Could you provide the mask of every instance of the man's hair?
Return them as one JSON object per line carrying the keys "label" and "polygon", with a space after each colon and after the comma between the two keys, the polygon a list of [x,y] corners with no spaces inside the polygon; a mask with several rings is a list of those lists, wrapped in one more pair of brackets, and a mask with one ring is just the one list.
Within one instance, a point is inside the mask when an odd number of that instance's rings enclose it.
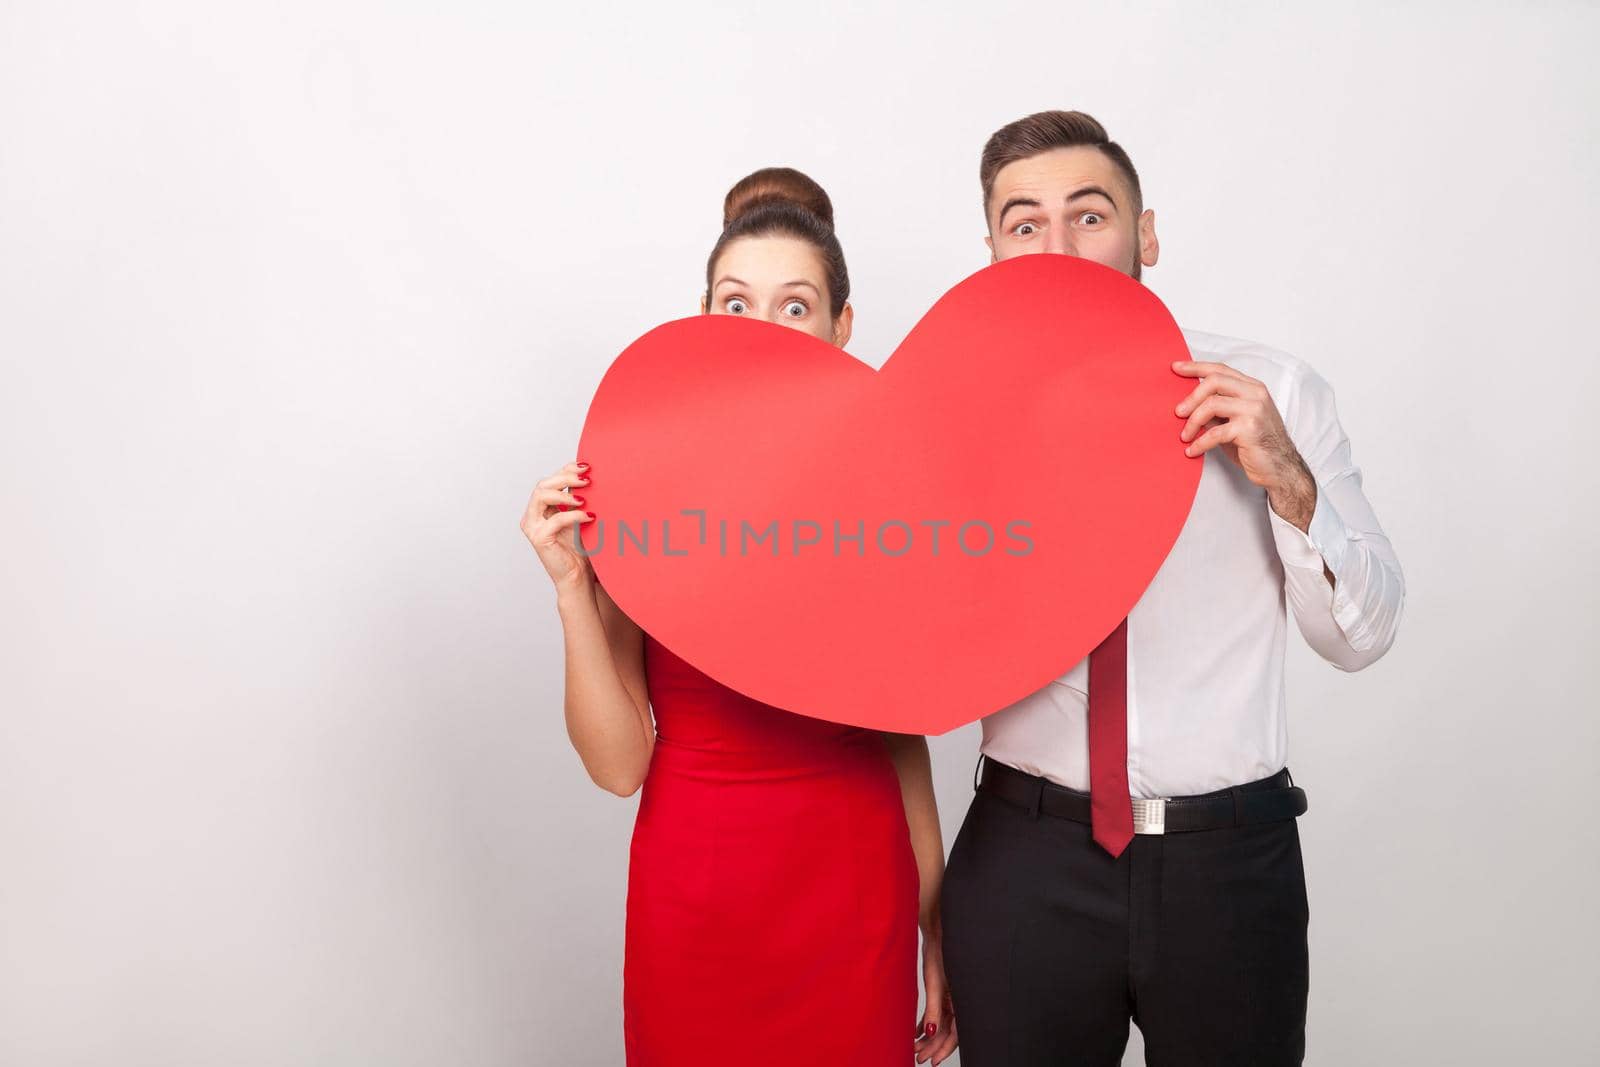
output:
{"label": "man's hair", "polygon": [[1131,188],[1135,217],[1142,211],[1142,194],[1137,173],[1128,155],[1121,146],[1110,140],[1103,126],[1084,112],[1053,110],[1035,113],[1003,126],[989,138],[981,154],[980,171],[985,219],[987,224],[995,179],[999,171],[1008,164],[1036,156],[1052,149],[1085,146],[1097,148],[1116,166]]}

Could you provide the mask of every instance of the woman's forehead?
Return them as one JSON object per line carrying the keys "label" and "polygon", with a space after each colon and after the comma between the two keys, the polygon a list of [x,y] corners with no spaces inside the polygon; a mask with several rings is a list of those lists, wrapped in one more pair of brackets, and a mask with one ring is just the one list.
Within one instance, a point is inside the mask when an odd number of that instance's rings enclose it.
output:
{"label": "woman's forehead", "polygon": [[816,286],[822,271],[821,257],[809,243],[796,238],[779,235],[738,237],[724,248],[718,259],[716,275],[718,282],[731,277],[749,284],[780,285],[799,280]]}

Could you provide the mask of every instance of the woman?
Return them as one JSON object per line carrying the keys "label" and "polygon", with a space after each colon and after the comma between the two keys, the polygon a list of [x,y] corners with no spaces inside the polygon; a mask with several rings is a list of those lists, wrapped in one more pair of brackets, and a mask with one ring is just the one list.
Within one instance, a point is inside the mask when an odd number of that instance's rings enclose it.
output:
{"label": "woman", "polygon": [[[830,723],[759,703],[717,683],[666,649],[624,615],[596,580],[587,557],[574,550],[575,526],[593,520],[578,492],[595,472],[575,461],[539,483],[522,523],[556,587],[566,646],[566,718],[569,736],[594,782],[624,797],[643,787],[630,853],[624,974],[625,1042],[629,1066],[807,1063],[846,1067],[888,1067],[913,1052],[916,1062],[941,1063],[957,1044],[943,970],[937,905],[943,854],[925,739]],[[828,196],[812,179],[786,167],[749,174],[726,195],[723,232],[709,257],[701,313],[756,316],[843,346],[851,333],[848,279]],[[927,1007],[908,1051],[904,1024],[915,1016],[917,925],[924,936],[923,978]]]}

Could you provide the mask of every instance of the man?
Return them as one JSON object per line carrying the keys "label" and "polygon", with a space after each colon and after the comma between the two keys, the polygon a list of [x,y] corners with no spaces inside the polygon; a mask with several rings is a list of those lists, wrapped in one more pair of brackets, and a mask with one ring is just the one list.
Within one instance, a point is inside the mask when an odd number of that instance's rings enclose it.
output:
{"label": "man", "polygon": [[[942,902],[946,963],[965,1067],[1119,1064],[1131,1019],[1141,1028],[1150,1065],[1302,1063],[1308,982],[1307,899],[1296,819],[1306,800],[1288,775],[1283,674],[1287,604],[1307,642],[1336,668],[1357,671],[1382,657],[1394,640],[1405,594],[1398,560],[1367,501],[1326,380],[1293,356],[1251,342],[1184,330],[1192,360],[1173,367],[1194,386],[1173,409],[1174,446],[1204,463],[1195,503],[1173,550],[1129,615],[1091,655],[1043,689],[983,719],[979,787],[948,860]],[[1137,278],[1159,257],[1154,212],[1144,209],[1135,167],[1097,121],[1077,111],[1030,114],[994,133],[982,152],[980,171],[992,259],[1037,252],[1084,256]]]}

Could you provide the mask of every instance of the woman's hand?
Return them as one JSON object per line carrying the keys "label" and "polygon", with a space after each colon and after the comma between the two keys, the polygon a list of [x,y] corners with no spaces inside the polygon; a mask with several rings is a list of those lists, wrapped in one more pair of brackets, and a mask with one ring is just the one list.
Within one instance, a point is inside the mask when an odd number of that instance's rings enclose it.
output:
{"label": "woman's hand", "polygon": [[521,522],[521,528],[536,551],[559,592],[592,589],[594,574],[589,558],[574,547],[577,537],[576,527],[591,521],[594,516],[579,509],[584,499],[571,493],[572,486],[589,485],[587,465],[573,461],[538,483],[530,499]]}
{"label": "woman's hand", "polygon": [[937,931],[923,935],[923,976],[925,1008],[918,1036],[915,1043],[915,1061],[920,1064],[930,1061],[936,1067],[954,1052],[958,1044],[955,1016],[944,971],[941,934]]}

